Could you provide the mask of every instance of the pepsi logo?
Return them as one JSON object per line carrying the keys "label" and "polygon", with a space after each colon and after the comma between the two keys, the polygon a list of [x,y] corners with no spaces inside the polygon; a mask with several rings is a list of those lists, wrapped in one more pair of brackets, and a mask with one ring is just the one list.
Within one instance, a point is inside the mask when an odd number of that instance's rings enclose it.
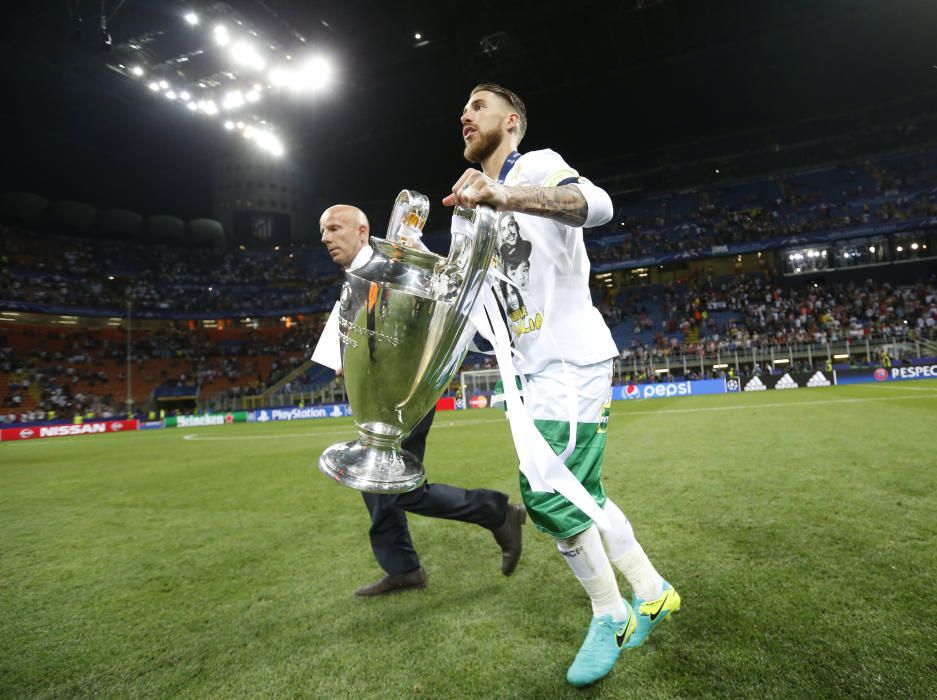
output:
{"label": "pepsi logo", "polygon": [[27,439],[33,437],[35,434],[34,430],[28,428],[19,430],[19,437],[23,439]]}
{"label": "pepsi logo", "polygon": [[876,381],[886,381],[888,378],[888,372],[883,368],[877,368],[874,372],[873,376]]}
{"label": "pepsi logo", "polygon": [[625,388],[625,399],[633,399],[640,398],[641,394],[640,389],[636,385],[632,384],[628,384]]}

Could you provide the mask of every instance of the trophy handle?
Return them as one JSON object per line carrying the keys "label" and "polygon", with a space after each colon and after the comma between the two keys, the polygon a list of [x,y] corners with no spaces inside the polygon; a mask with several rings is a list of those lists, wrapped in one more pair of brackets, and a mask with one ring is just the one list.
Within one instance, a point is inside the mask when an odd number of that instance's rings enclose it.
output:
{"label": "trophy handle", "polygon": [[402,190],[397,196],[388,225],[386,240],[404,245],[411,245],[411,239],[419,239],[428,216],[430,203],[427,196],[413,190]]}
{"label": "trophy handle", "polygon": [[454,210],[454,215],[465,219],[473,224],[471,232],[453,231],[448,257],[438,265],[435,277],[435,290],[438,298],[451,302],[467,295],[470,307],[478,292],[490,265],[494,253],[499,215],[494,209],[486,205],[479,205],[475,210],[457,206]]}

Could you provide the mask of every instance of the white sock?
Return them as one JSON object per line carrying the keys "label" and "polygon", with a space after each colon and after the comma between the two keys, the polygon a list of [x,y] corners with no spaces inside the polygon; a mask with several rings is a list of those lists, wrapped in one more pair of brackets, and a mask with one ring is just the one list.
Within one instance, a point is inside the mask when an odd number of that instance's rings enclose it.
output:
{"label": "white sock", "polygon": [[611,524],[611,530],[602,532],[602,537],[608,552],[608,557],[627,579],[638,597],[644,600],[654,600],[663,593],[663,579],[657,571],[634,536],[633,528],[627,518],[611,500],[607,499],[603,509],[607,515]]}
{"label": "white sock", "polygon": [[597,528],[594,525],[587,530],[571,538],[556,540],[558,549],[589,596],[591,601],[594,616],[611,615],[612,619],[618,621],[626,619],[627,613],[617,583],[614,572],[605,551]]}

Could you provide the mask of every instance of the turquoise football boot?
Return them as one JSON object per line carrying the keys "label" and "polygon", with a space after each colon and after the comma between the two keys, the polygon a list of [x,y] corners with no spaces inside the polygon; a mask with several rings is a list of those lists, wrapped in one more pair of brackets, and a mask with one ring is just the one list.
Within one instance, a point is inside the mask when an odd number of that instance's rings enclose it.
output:
{"label": "turquoise football boot", "polygon": [[614,621],[610,614],[593,618],[584,641],[567,673],[567,681],[574,686],[581,687],[594,683],[609,673],[636,627],[636,617],[631,608],[625,605],[628,615],[624,621]]}
{"label": "turquoise football boot", "polygon": [[646,601],[633,594],[631,606],[635,617],[637,621],[636,630],[625,645],[626,649],[633,649],[643,644],[652,630],[663,621],[669,619],[671,614],[679,610],[681,603],[681,597],[666,580],[663,585],[663,592],[658,598]]}

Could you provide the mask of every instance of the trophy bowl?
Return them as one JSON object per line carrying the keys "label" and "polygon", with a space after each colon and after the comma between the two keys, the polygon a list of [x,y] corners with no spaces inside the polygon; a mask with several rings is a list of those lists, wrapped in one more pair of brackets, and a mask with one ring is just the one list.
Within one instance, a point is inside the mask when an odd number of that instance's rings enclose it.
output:
{"label": "trophy bowl", "polygon": [[372,493],[405,493],[425,482],[425,470],[419,458],[400,447],[402,441],[434,406],[462,364],[471,334],[468,317],[483,285],[495,245],[498,215],[489,206],[471,210],[456,208],[455,217],[465,222],[453,228],[452,244],[448,258],[402,244],[425,222],[428,202],[424,196],[405,190],[398,197],[391,223],[400,227],[389,232],[388,239],[370,238],[373,255],[363,266],[347,271],[339,303],[339,331],[345,385],[359,436],[357,440],[332,445],[323,452],[317,465],[324,474],[351,488]]}

